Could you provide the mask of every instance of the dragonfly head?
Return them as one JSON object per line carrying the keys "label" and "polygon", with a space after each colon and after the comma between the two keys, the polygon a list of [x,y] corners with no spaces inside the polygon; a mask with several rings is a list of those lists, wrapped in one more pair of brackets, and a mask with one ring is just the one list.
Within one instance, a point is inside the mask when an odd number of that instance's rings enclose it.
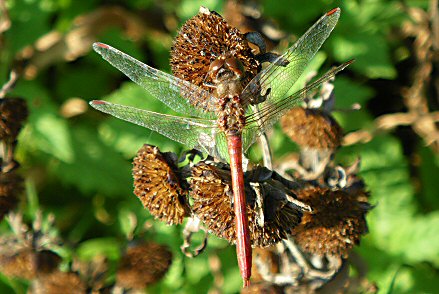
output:
{"label": "dragonfly head", "polygon": [[216,83],[223,82],[227,80],[240,80],[244,76],[245,72],[244,66],[240,60],[234,57],[227,57],[222,55],[211,63],[209,69],[209,74],[215,84]]}

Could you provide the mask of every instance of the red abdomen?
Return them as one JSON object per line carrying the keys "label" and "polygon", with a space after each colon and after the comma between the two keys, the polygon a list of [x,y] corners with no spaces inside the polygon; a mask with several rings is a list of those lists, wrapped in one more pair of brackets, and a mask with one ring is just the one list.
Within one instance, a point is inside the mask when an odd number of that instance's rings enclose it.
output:
{"label": "red abdomen", "polygon": [[230,160],[230,164],[232,180],[232,186],[234,198],[234,206],[236,229],[236,243],[237,257],[242,277],[244,281],[244,286],[248,286],[251,274],[252,256],[252,250],[251,246],[246,208],[246,200],[244,188],[244,177],[242,165],[242,138],[240,134],[238,135],[227,135],[228,149]]}

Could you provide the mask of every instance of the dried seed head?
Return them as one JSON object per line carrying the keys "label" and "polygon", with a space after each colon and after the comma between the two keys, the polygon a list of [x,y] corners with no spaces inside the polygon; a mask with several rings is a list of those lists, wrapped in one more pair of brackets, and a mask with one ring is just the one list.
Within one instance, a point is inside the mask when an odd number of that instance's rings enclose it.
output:
{"label": "dried seed head", "polygon": [[15,252],[12,256],[6,256],[2,254],[0,256],[0,271],[6,276],[14,278],[21,278],[29,280],[35,278],[36,274],[36,263],[34,262],[35,258],[34,259],[35,255],[33,251],[29,249],[26,249],[19,252]]}
{"label": "dried seed head", "polygon": [[5,98],[0,100],[0,140],[11,142],[15,141],[16,138],[23,124],[23,121],[27,118],[28,114],[27,104],[25,100],[21,98]]}
{"label": "dried seed head", "polygon": [[141,289],[160,280],[167,273],[172,261],[172,252],[165,246],[153,243],[142,243],[128,248],[121,261],[117,271],[117,284],[124,288],[131,289],[129,288]]}
{"label": "dried seed head", "polygon": [[19,199],[19,195],[23,192],[23,178],[13,171],[7,173],[0,173],[0,220],[11,210],[15,208],[17,204]]}
{"label": "dried seed head", "polygon": [[322,256],[327,255],[347,257],[349,252],[354,245],[358,244],[362,235],[366,234],[368,230],[365,216],[371,206],[358,200],[363,199],[367,193],[363,190],[358,194],[351,194],[343,190],[338,190],[334,191],[327,188],[315,187],[311,187],[296,191],[298,199],[309,205],[313,208],[313,214],[309,214],[305,213],[299,226],[294,229],[292,235],[299,246],[306,252]]}
{"label": "dried seed head", "polygon": [[260,273],[260,268],[263,267],[263,271],[267,272],[272,275],[279,274],[280,272],[280,263],[281,259],[277,251],[276,246],[272,246],[265,248],[255,248],[252,253],[253,253],[253,259],[254,261],[252,265],[252,282],[264,282],[264,276]]}
{"label": "dried seed head", "polygon": [[[235,216],[231,200],[233,196],[231,185],[231,179],[230,170],[221,168],[201,162],[192,168],[191,189],[191,196],[194,200],[192,209],[213,234],[219,237],[227,240],[231,243],[235,243],[236,239],[235,226]],[[277,198],[275,193],[262,195],[264,203],[263,208],[258,208],[255,198],[256,198],[255,191],[248,185],[246,185],[247,211],[247,216],[249,221],[250,237],[252,246],[263,247],[269,246],[277,242],[286,237],[293,227],[300,222],[301,213],[293,206]],[[260,224],[261,210],[263,211],[264,219],[263,224]]]}
{"label": "dried seed head", "polygon": [[331,115],[319,109],[308,109],[297,107],[291,110],[281,118],[281,124],[284,131],[290,138],[300,146],[318,149],[335,149],[340,146],[343,135],[343,130]]}
{"label": "dried seed head", "polygon": [[176,166],[172,157],[169,153],[161,153],[157,147],[145,144],[138,152],[133,161],[134,193],[141,201],[145,208],[147,208],[153,216],[169,224],[178,224],[182,223],[183,219],[190,214],[190,209],[187,198],[187,191],[182,185],[182,180],[179,179]]}
{"label": "dried seed head", "polygon": [[259,283],[254,283],[249,286],[242,289],[240,293],[243,294],[279,294],[284,293],[283,289],[279,286],[268,282],[261,282]]}
{"label": "dried seed head", "polygon": [[50,273],[56,269],[61,261],[61,258],[54,252],[47,250],[36,252],[27,247],[23,249],[12,253],[2,252],[0,254],[0,271],[5,275],[9,277],[20,278],[29,280],[34,279],[37,275]]}
{"label": "dried seed head", "polygon": [[87,293],[86,290],[86,286],[77,273],[56,271],[48,275],[44,275],[35,280],[32,285],[32,289],[30,293],[35,294],[55,294],[62,293],[83,294]]}
{"label": "dried seed head", "polygon": [[[174,41],[173,47],[171,53],[171,67],[175,76],[192,83],[209,91],[213,91],[211,87],[205,85],[213,82],[208,74],[211,63],[221,56],[232,56],[238,59],[242,64],[246,73],[245,77],[242,81],[244,86],[255,76],[260,68],[259,62],[255,58],[243,34],[237,29],[230,26],[218,13],[202,8],[198,14],[190,19],[183,25]],[[191,97],[186,97],[190,100]]]}

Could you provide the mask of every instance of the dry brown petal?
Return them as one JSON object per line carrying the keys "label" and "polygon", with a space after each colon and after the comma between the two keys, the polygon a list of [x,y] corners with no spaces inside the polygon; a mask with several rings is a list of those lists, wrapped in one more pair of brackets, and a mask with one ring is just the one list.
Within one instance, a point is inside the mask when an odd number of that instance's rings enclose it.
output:
{"label": "dry brown petal", "polygon": [[[235,225],[235,216],[232,205],[231,199],[233,198],[231,185],[230,170],[221,168],[201,162],[192,168],[191,189],[191,196],[194,200],[192,208],[194,212],[208,228],[210,232],[221,238],[223,238],[234,244],[236,240]],[[252,246],[259,247],[266,247],[278,242],[282,239],[286,238],[292,227],[300,222],[301,213],[293,206],[288,203],[278,199],[274,193],[270,194],[264,195],[264,222],[262,227],[259,223],[259,211],[255,200],[256,196],[254,190],[246,184],[247,215],[249,222],[250,237]]]}
{"label": "dry brown petal", "polygon": [[124,288],[131,289],[129,288],[141,289],[160,280],[167,272],[172,262],[172,253],[166,246],[153,243],[143,243],[128,248],[121,260],[121,262],[117,271],[117,284]]}
{"label": "dry brown petal", "polygon": [[319,255],[331,255],[347,257],[350,250],[359,243],[361,236],[368,232],[365,216],[368,211],[368,204],[361,201],[367,193],[364,190],[356,194],[351,194],[343,190],[339,190],[333,191],[328,188],[312,187],[296,191],[298,199],[309,205],[313,208],[313,214],[305,213],[300,224],[293,231],[294,239],[301,248],[306,252]]}
{"label": "dry brown petal", "polygon": [[158,148],[150,145],[145,144],[138,152],[133,161],[134,193],[141,201],[145,208],[149,210],[152,215],[161,220],[169,224],[178,224],[182,223],[183,219],[190,214],[190,209],[187,198],[187,191],[182,185],[182,181],[178,176],[177,168],[168,154],[160,152]]}
{"label": "dry brown petal", "polygon": [[[253,54],[243,34],[237,29],[229,25],[220,15],[215,12],[211,12],[204,8],[195,16],[190,19],[183,25],[174,41],[171,53],[171,66],[173,74],[182,79],[190,82],[211,92],[214,89],[205,85],[213,82],[208,74],[211,63],[221,56],[232,56],[240,61],[244,67],[246,75],[242,81],[244,86],[255,76],[260,69],[260,65]],[[198,101],[193,101],[193,96],[189,93],[182,93],[192,103],[197,105]]]}
{"label": "dry brown petal", "polygon": [[284,131],[290,138],[300,146],[321,149],[334,149],[340,146],[343,135],[343,130],[331,115],[321,110],[315,109],[307,109],[299,107],[291,109],[281,120],[281,124]]}

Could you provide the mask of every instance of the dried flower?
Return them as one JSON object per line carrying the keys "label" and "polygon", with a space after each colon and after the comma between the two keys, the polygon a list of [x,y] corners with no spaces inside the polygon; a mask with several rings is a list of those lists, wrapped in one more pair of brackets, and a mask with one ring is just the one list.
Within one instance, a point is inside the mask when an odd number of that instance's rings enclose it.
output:
{"label": "dried flower", "polygon": [[128,248],[121,260],[117,273],[117,284],[122,287],[128,289],[132,288],[141,289],[160,280],[167,273],[172,261],[172,253],[166,246],[153,243],[141,243]]}
{"label": "dried flower", "polygon": [[[231,185],[231,177],[229,169],[207,164],[202,162],[192,168],[191,189],[191,196],[194,200],[192,208],[194,212],[208,228],[213,233],[219,237],[227,240],[231,243],[235,243],[236,238],[235,227],[235,215],[232,206],[231,200],[233,196]],[[265,247],[273,244],[286,237],[293,227],[300,222],[301,213],[298,208],[279,196],[277,191],[267,180],[267,183],[259,183],[264,187],[260,190],[251,187],[248,182],[246,183],[247,215],[249,221],[250,237],[252,246]],[[263,206],[259,208],[256,199],[256,191],[261,194],[263,202]],[[261,213],[263,216],[263,223],[261,223]]]}
{"label": "dried flower", "polygon": [[0,254],[0,270],[4,275],[9,277],[26,279],[30,280],[35,278],[38,275],[50,273],[56,269],[62,259],[57,254],[49,250],[45,250],[37,252],[29,248],[25,248],[20,250],[12,252],[8,249],[9,253],[2,250]]}
{"label": "dried flower", "polygon": [[144,206],[157,218],[169,224],[178,224],[182,223],[183,219],[190,214],[190,209],[187,198],[187,190],[183,187],[181,178],[179,180],[176,164],[176,159],[169,153],[161,153],[157,147],[145,144],[138,152],[133,161],[134,193],[141,201]]}
{"label": "dried flower", "polygon": [[300,146],[318,149],[335,149],[340,146],[343,135],[343,130],[331,115],[319,109],[311,109],[296,107],[291,110],[281,118],[281,124],[284,131],[290,138]]}
{"label": "dried flower", "polygon": [[23,122],[28,116],[28,112],[27,105],[25,100],[21,98],[4,98],[0,100],[0,140],[11,142],[15,141],[22,126]]}
{"label": "dried flower", "polygon": [[83,294],[87,293],[85,284],[80,278],[78,274],[73,272],[66,272],[56,271],[48,275],[44,275],[35,280],[32,285],[32,289],[29,293],[36,294],[53,294],[64,293],[79,294]]}
{"label": "dried flower", "polygon": [[347,257],[349,252],[355,245],[359,243],[361,236],[368,232],[365,216],[370,208],[369,203],[360,201],[359,199],[365,199],[367,193],[363,190],[357,190],[357,194],[351,194],[344,190],[332,190],[328,188],[314,187],[310,187],[296,191],[298,199],[310,205],[313,209],[313,214],[305,213],[300,224],[293,231],[294,241],[306,252],[322,256],[327,255],[340,256]]}
{"label": "dried flower", "polygon": [[[182,27],[174,41],[171,53],[171,66],[173,74],[182,79],[190,82],[211,92],[212,88],[206,85],[213,83],[208,73],[211,63],[221,56],[232,56],[240,61],[244,68],[246,75],[242,81],[244,86],[255,76],[260,69],[260,65],[253,54],[243,34],[237,29],[231,26],[217,13],[206,8],[202,7],[197,15],[188,20]],[[197,105],[190,93],[183,93],[190,102]]]}
{"label": "dried flower", "polygon": [[23,192],[23,178],[14,171],[6,173],[0,173],[0,220],[10,211],[15,208],[17,204],[19,199],[19,195]]}
{"label": "dried flower", "polygon": [[249,286],[242,289],[240,293],[243,294],[279,294],[284,293],[281,287],[277,285],[267,282],[262,282],[260,283],[254,283]]}

